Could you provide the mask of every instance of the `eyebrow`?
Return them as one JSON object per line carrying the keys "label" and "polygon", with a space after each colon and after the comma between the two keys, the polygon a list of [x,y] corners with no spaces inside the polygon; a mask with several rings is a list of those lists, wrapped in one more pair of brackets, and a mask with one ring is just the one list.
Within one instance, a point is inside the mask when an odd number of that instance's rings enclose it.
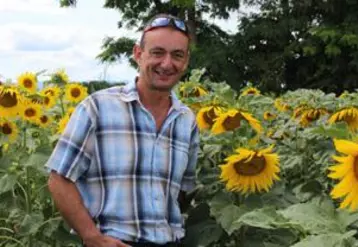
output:
{"label": "eyebrow", "polygon": [[[167,50],[161,47],[154,47],[152,48],[148,51],[153,51],[158,50],[165,51]],[[177,53],[178,52],[185,53],[185,51],[181,49],[176,49],[169,52],[172,53]]]}

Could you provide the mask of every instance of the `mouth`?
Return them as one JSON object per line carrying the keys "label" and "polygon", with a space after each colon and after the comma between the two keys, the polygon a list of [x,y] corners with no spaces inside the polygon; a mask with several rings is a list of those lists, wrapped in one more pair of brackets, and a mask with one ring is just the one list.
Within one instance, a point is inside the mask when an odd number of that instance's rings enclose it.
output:
{"label": "mouth", "polygon": [[172,76],[176,74],[175,72],[171,71],[166,71],[155,69],[152,71],[157,75],[162,78],[167,78]]}

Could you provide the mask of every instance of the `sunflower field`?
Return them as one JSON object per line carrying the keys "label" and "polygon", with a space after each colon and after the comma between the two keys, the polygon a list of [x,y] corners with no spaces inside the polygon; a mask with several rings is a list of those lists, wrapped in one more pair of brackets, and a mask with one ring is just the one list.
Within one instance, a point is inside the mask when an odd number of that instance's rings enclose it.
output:
{"label": "sunflower field", "polygon": [[[197,188],[189,196],[193,199],[184,214],[187,233],[183,246],[238,247],[358,247],[358,104],[358,92],[346,92],[341,95],[327,94],[319,90],[300,89],[276,96],[263,92],[249,84],[238,93],[225,83],[213,82],[202,77],[204,70],[193,70],[189,79],[180,83],[175,90],[182,101],[192,108],[196,115],[201,134],[200,150],[197,169]],[[37,74],[27,73],[20,75],[17,82],[2,82],[0,88],[0,247],[81,246],[78,238],[72,235],[56,209],[47,189],[47,172],[44,165],[77,104],[88,95],[87,89],[79,83],[71,82],[64,71],[58,71],[50,76],[41,89],[37,85]]]}

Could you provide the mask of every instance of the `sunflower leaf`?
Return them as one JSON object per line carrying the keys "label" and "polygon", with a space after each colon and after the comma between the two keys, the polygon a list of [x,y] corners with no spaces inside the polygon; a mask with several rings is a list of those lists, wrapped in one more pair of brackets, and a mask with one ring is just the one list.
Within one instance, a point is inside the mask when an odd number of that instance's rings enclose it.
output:
{"label": "sunflower leaf", "polygon": [[298,243],[292,246],[293,247],[329,247],[348,246],[352,246],[353,240],[351,239],[352,237],[355,233],[355,231],[351,231],[345,234],[335,233],[323,234],[316,236],[310,236],[304,239]]}

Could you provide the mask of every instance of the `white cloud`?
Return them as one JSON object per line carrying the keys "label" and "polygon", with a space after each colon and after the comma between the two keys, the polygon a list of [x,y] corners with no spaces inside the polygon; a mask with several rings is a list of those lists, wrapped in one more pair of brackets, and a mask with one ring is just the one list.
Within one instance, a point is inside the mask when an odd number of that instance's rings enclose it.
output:
{"label": "white cloud", "polygon": [[0,12],[8,12],[6,11],[15,12],[21,12],[32,13],[36,12],[37,13],[42,12],[54,14],[60,14],[66,12],[66,9],[59,8],[59,1],[49,0],[10,0],[12,1],[6,0],[0,0]]}

